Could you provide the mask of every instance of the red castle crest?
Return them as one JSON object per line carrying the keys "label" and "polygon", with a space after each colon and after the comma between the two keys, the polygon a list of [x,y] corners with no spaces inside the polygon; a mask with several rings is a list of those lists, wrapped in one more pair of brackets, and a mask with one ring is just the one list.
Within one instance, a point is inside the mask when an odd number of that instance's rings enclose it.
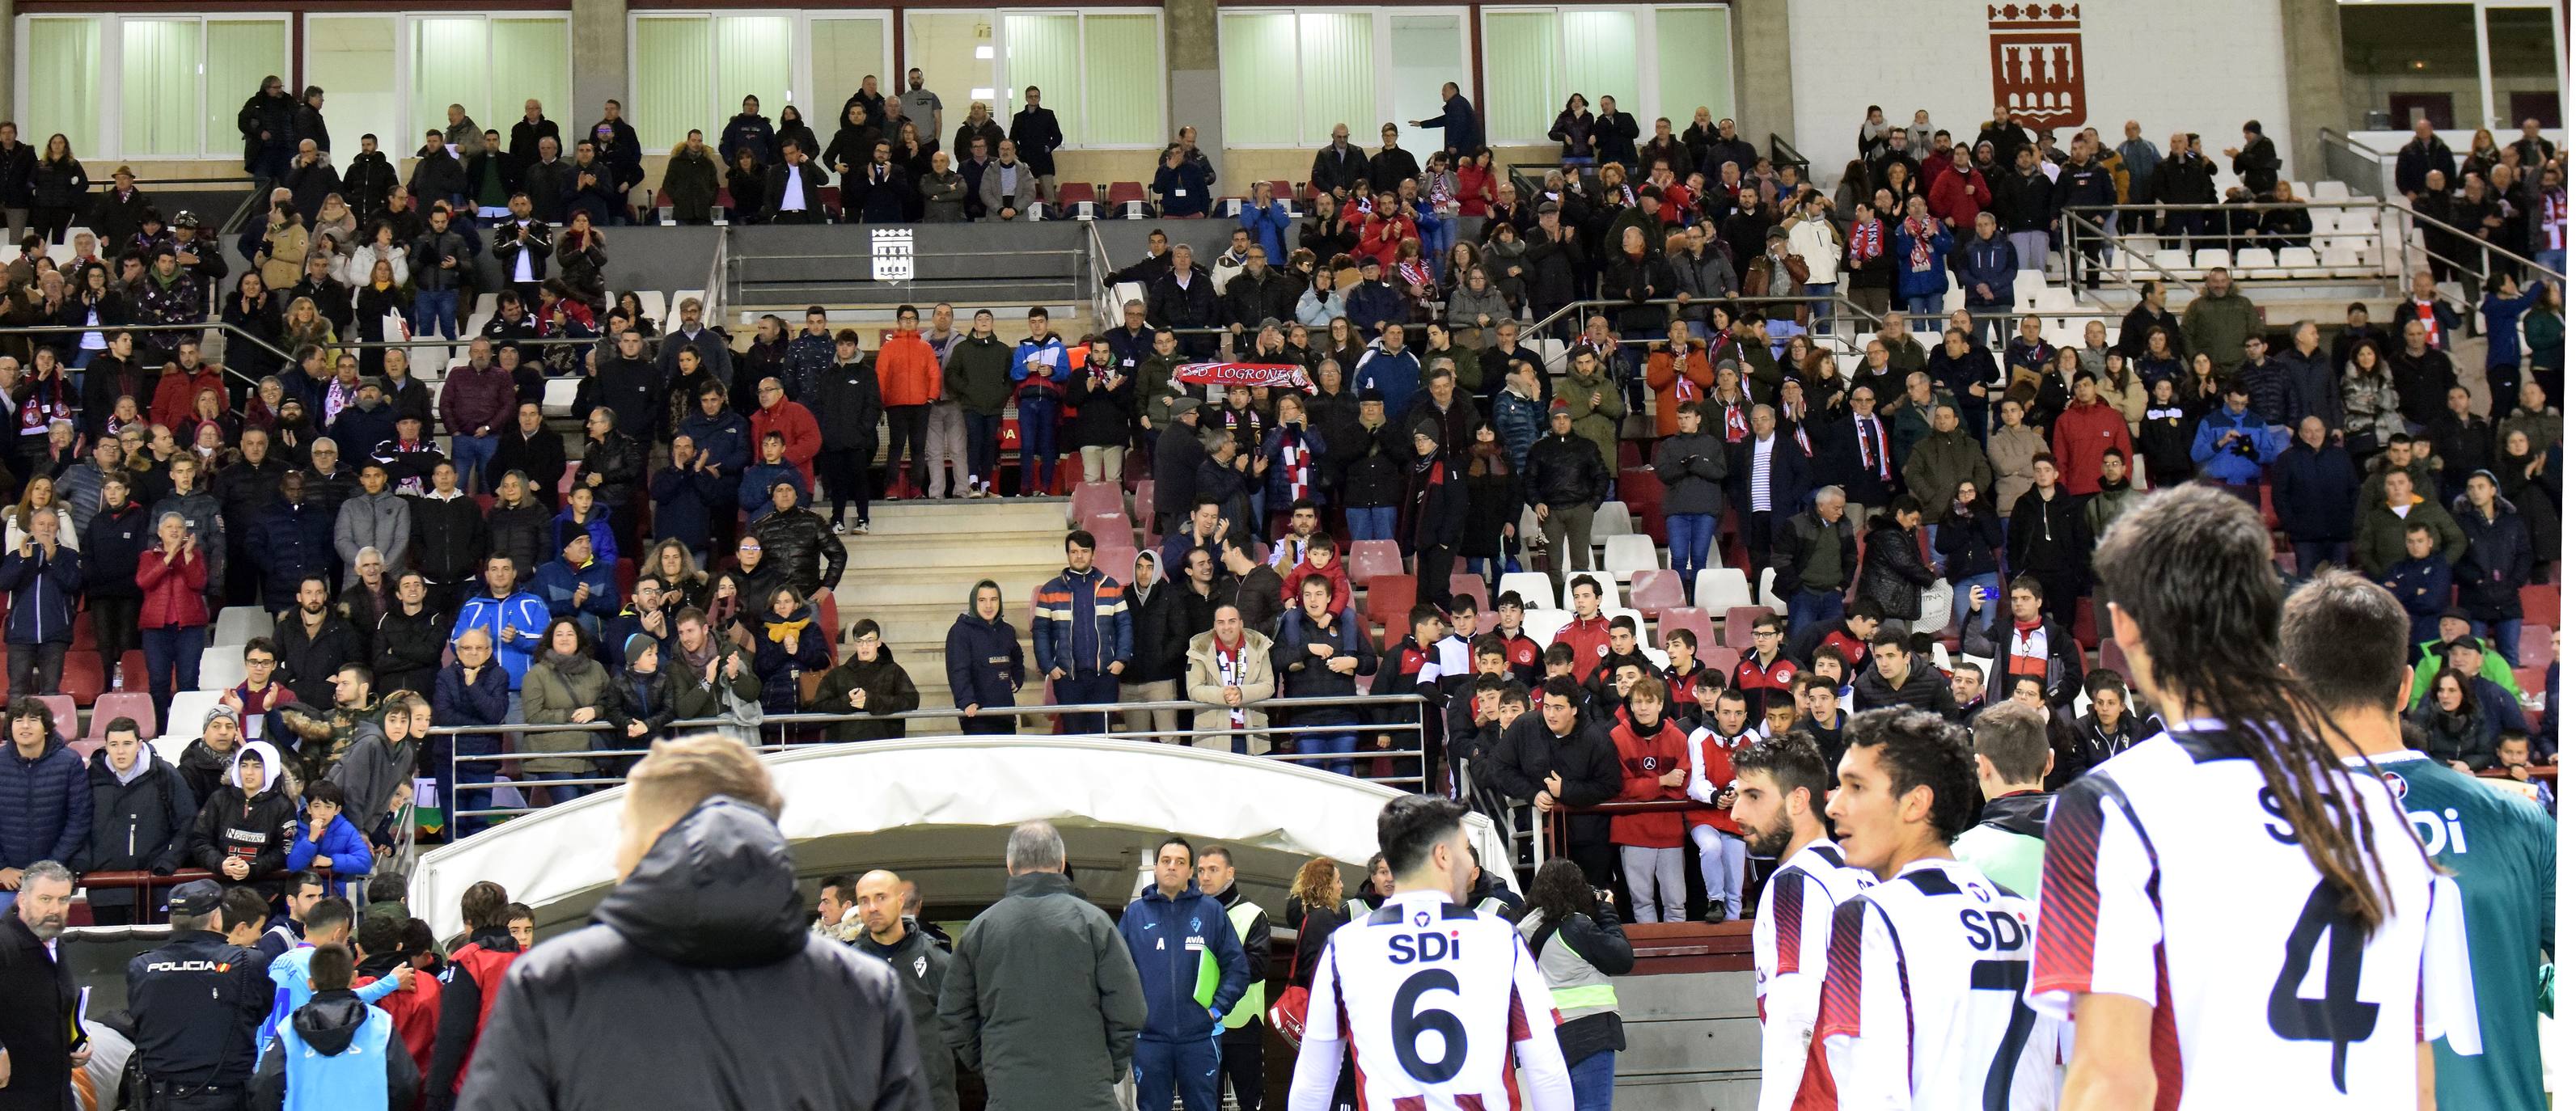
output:
{"label": "red castle crest", "polygon": [[2014,120],[2030,128],[2069,128],[2086,119],[2080,5],[2024,3],[1987,7],[1994,102],[2006,106]]}

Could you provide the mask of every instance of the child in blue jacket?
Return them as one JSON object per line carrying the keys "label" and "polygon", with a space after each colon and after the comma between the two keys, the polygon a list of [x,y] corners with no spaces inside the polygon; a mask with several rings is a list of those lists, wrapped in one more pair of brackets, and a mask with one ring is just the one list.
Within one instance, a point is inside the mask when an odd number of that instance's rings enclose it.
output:
{"label": "child in blue jacket", "polygon": [[304,787],[308,824],[287,851],[286,866],[292,872],[327,866],[331,871],[335,886],[345,886],[344,881],[367,875],[372,869],[372,850],[364,833],[343,816],[345,793],[338,783],[318,778]]}
{"label": "child in blue jacket", "polygon": [[2409,524],[2405,534],[2407,558],[2390,565],[2380,583],[2396,596],[2410,618],[2410,640],[2419,643],[2439,637],[2440,615],[2451,606],[2453,587],[2452,566],[2441,557],[2433,530],[2425,524]]}

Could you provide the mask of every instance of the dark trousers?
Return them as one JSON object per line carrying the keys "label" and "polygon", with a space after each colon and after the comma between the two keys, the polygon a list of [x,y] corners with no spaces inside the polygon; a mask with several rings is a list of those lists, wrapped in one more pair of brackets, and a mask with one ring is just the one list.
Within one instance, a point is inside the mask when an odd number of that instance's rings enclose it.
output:
{"label": "dark trousers", "polygon": [[198,625],[168,627],[142,630],[149,689],[153,699],[157,716],[166,728],[170,702],[176,689],[194,690],[197,686],[200,660],[205,646],[206,626]]}
{"label": "dark trousers", "polygon": [[999,433],[1002,419],[999,414],[987,415],[966,410],[963,414],[966,431],[966,447],[969,477],[985,484],[988,489],[995,484],[999,455]]}
{"label": "dark trousers", "polygon": [[63,642],[49,642],[41,644],[9,644],[8,649],[9,693],[13,696],[24,696],[60,693],[60,682],[63,664],[69,645]]}
{"label": "dark trousers", "polygon": [[829,489],[832,508],[828,518],[835,523],[842,522],[848,505],[854,500],[858,506],[857,521],[865,524],[869,519],[870,496],[867,479],[868,460],[873,454],[873,443],[860,448],[826,450],[819,452],[815,460],[818,476]]}
{"label": "dark trousers", "polygon": [[1010,735],[1016,733],[1018,722],[1015,717],[1001,714],[985,715],[980,714],[976,717],[959,717],[960,733],[968,735]]}
{"label": "dark trousers", "polygon": [[1164,1111],[1171,1107],[1176,1091],[1185,1111],[1219,1111],[1219,1056],[1215,1042],[1204,1038],[1172,1042],[1140,1038],[1135,1042],[1134,1062],[1138,1107]]}
{"label": "dark trousers", "polygon": [[1762,570],[1771,566],[1776,524],[1776,511],[1747,511],[1742,514],[1741,524],[1743,541],[1748,551],[1748,574],[1757,588]]}
{"label": "dark trousers", "polygon": [[141,598],[137,597],[92,597],[87,600],[87,612],[92,625],[94,640],[101,659],[103,671],[112,675],[128,650],[139,647],[138,629]]}
{"label": "dark trousers", "polygon": [[2077,572],[2066,570],[2026,570],[2016,569],[2017,573],[2026,573],[2038,581],[2042,588],[2044,609],[2047,617],[2060,623],[2070,631],[2074,626],[2081,595],[2081,577]]}
{"label": "dark trousers", "polygon": [[1417,580],[1417,600],[1421,603],[1434,605],[1446,611],[1450,594],[1450,575],[1455,562],[1454,548],[1446,546],[1423,546],[1416,550]]}
{"label": "dark trousers", "polygon": [[[1239,1111],[1263,1111],[1264,1067],[1263,1045],[1258,1038],[1237,1040],[1231,1036],[1220,1040],[1221,1069],[1223,1076],[1233,1089]],[[1263,1019],[1255,1018],[1251,1024],[1251,1029],[1258,1030]]]}
{"label": "dark trousers", "polygon": [[[1080,671],[1053,681],[1053,699],[1060,704],[1110,704],[1119,701],[1118,678],[1105,672]],[[1064,733],[1096,733],[1106,731],[1106,712],[1083,712],[1061,714]]]}
{"label": "dark trousers", "polygon": [[[890,436],[886,456],[887,479],[890,485],[898,474],[909,475],[916,490],[927,490],[927,424],[929,407],[925,405],[889,406],[885,411]],[[912,450],[908,465],[904,463],[907,442]]]}

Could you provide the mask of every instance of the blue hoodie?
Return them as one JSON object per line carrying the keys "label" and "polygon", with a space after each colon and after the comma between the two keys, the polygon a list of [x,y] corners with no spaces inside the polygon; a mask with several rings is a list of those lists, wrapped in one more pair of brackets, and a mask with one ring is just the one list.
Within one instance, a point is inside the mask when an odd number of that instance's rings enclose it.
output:
{"label": "blue hoodie", "polygon": [[[2270,428],[2251,408],[2235,414],[2222,406],[2205,415],[2197,431],[2191,451],[2192,459],[2201,466],[2206,477],[2228,485],[2252,485],[2260,479],[2262,466],[2277,458],[2287,441],[2287,433]],[[2219,441],[2230,431],[2242,433],[2255,447],[2252,458],[2239,453],[2232,444],[2224,452],[2218,448]]]}
{"label": "blue hoodie", "polygon": [[1201,893],[1192,881],[1177,899],[1167,897],[1152,883],[1125,910],[1118,927],[1138,970],[1147,1008],[1146,1023],[1138,1036],[1146,1040],[1174,1043],[1210,1039],[1219,1034],[1219,1017],[1231,1011],[1250,985],[1250,966],[1222,903]]}
{"label": "blue hoodie", "polygon": [[329,858],[335,881],[367,875],[372,869],[372,849],[364,835],[343,815],[335,815],[331,824],[325,828],[323,839],[318,844],[309,835],[309,820],[302,824],[298,836],[288,850],[286,867],[292,871],[305,871],[316,856]]}
{"label": "blue hoodie", "polygon": [[[264,1060],[274,1039],[285,1030],[289,1017],[313,999],[315,994],[311,982],[310,963],[316,947],[308,941],[281,955],[270,963],[268,972],[275,989],[271,1013],[263,1020],[256,1043]],[[389,975],[354,991],[361,1003],[373,1004],[399,988],[401,981]]]}
{"label": "blue hoodie", "polygon": [[261,1066],[253,1081],[254,1105],[292,1111],[343,1111],[354,1108],[408,1108],[420,1097],[421,1077],[409,1052],[396,1036],[390,1014],[363,1001],[366,990],[324,992],[274,1029],[274,1039],[263,1034]]}
{"label": "blue hoodie", "polygon": [[[495,657],[509,678],[510,690],[519,690],[550,616],[546,603],[536,594],[522,588],[506,598],[493,598],[486,589],[463,601],[450,637],[451,644],[468,629],[480,628],[491,637]],[[518,631],[515,639],[504,638],[501,634],[505,627]]]}
{"label": "blue hoodie", "polygon": [[[615,580],[614,564],[595,557],[577,568],[561,557],[540,565],[536,570],[534,588],[552,616],[575,616],[595,638],[601,620],[615,617],[621,605]],[[589,598],[576,605],[577,588],[583,585],[590,587]]]}

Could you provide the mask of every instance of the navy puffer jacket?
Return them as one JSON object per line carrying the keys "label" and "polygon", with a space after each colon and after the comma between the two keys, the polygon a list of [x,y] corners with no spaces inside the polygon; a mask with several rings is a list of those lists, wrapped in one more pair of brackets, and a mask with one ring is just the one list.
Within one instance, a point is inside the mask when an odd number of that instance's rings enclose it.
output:
{"label": "navy puffer jacket", "polygon": [[31,760],[22,755],[12,743],[0,752],[0,868],[23,868],[45,859],[71,864],[88,841],[93,805],[85,764],[61,736],[50,737],[40,755]]}

